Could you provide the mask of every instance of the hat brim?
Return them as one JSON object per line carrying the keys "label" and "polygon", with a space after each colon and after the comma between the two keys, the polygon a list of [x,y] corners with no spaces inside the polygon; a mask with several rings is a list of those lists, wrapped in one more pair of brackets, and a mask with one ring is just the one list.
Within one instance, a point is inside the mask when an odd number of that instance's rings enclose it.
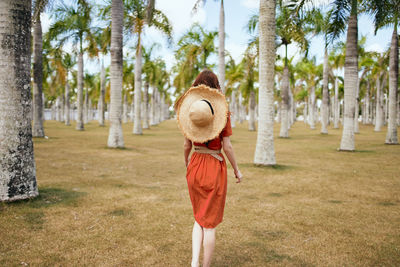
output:
{"label": "hat brim", "polygon": [[[203,84],[191,88],[182,96],[178,99],[175,105],[174,104],[177,114],[178,125],[185,137],[194,142],[200,143],[204,143],[217,137],[226,125],[228,113],[228,104],[224,95],[219,90],[211,88]],[[211,123],[203,127],[196,126],[189,118],[189,110],[192,103],[204,99],[208,100],[212,105],[214,112],[214,117]]]}

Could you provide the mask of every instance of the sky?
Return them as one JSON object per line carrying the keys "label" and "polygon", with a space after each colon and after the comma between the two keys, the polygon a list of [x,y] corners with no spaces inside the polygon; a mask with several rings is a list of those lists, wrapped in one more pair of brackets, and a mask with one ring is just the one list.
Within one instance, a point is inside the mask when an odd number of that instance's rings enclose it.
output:
{"label": "sky", "polygon": [[[192,9],[196,0],[156,0],[156,8],[164,12],[169,19],[173,27],[173,32],[174,44],[189,29],[192,24],[196,22],[206,29],[217,31],[219,23],[219,1],[209,0],[193,15]],[[225,0],[225,29],[226,33],[225,48],[232,56],[236,61],[240,61],[243,53],[251,36],[246,31],[245,26],[251,15],[258,13],[259,0]],[[374,36],[374,27],[371,19],[366,15],[359,15],[359,36],[363,35],[367,35],[366,49],[370,51],[376,51],[381,52],[385,50],[389,47],[392,31],[390,28],[377,31],[379,32]],[[155,57],[160,56],[166,61],[168,70],[172,67],[175,61],[174,54],[175,45],[169,48],[165,37],[152,28],[147,28],[143,40],[145,46],[148,46],[155,42],[162,44],[155,52]],[[322,63],[323,49],[323,41],[322,37],[314,37],[311,42],[309,56],[316,56],[318,63]],[[99,72],[99,64],[94,60],[90,61],[86,60],[86,64],[85,69],[91,73]],[[290,57],[295,56],[295,60],[301,57],[295,44],[291,44],[288,49],[288,53]],[[50,16],[46,13],[42,15],[42,22],[44,33],[48,29],[51,22]],[[217,56],[210,57],[210,63],[217,64]],[[133,47],[132,40],[124,46],[129,47]],[[283,56],[283,48],[279,48],[277,52]],[[106,66],[110,62],[109,57],[106,57],[105,62]],[[345,33],[341,39],[345,41]],[[218,38],[216,38],[216,47],[218,44]],[[326,3],[326,0],[317,0]]]}

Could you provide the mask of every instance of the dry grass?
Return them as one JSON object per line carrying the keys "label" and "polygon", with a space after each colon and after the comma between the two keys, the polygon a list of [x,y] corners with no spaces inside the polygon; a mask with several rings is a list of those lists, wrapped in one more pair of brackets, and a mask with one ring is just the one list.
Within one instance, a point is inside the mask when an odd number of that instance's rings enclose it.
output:
{"label": "dry grass", "polygon": [[[167,121],[144,132],[144,136],[131,135],[132,124],[123,125],[126,149],[106,149],[108,129],[99,127],[94,122],[86,126],[86,131],[80,132],[56,122],[45,122],[46,133],[51,139],[35,139],[35,154],[40,195],[37,199],[9,204],[0,204],[0,265],[63,266],[73,265],[114,266],[189,266],[191,254],[191,232],[193,219],[190,201],[188,196],[182,152],[183,141],[174,121]],[[217,243],[213,266],[364,266],[369,265],[400,266],[400,146],[384,146],[385,132],[375,133],[371,126],[361,126],[361,134],[356,136],[357,153],[337,152],[341,131],[329,128],[329,135],[320,135],[318,130],[310,130],[300,121],[290,130],[290,139],[276,139],[276,154],[279,165],[275,167],[255,167],[252,163],[256,138],[256,132],[248,132],[245,124],[237,127],[232,138],[238,161],[245,178],[242,184],[236,185],[230,168],[227,201],[223,223],[217,228]]]}

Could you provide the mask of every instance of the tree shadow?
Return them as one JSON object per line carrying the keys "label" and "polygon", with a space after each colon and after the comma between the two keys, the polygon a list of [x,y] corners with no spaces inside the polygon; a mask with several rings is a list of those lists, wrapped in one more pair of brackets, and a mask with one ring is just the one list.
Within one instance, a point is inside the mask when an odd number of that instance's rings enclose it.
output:
{"label": "tree shadow", "polygon": [[30,208],[44,208],[49,207],[55,205],[70,205],[74,206],[78,204],[77,200],[81,197],[87,194],[86,192],[81,192],[72,190],[68,190],[60,188],[44,187],[46,188],[39,188],[39,195],[35,198],[24,200],[20,200],[6,204],[12,206],[22,206]]}
{"label": "tree shadow", "polygon": [[251,163],[238,163],[239,167],[252,168],[261,168],[274,170],[281,171],[291,170],[296,168],[295,166],[289,165],[278,164],[272,165],[262,165]]}

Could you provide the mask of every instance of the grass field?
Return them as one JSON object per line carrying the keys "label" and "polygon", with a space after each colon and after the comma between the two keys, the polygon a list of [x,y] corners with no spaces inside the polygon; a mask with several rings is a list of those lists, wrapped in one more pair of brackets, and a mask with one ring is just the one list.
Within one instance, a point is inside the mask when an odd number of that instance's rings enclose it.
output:
{"label": "grass field", "polygon": [[[44,128],[50,139],[34,139],[40,197],[33,200],[7,204],[0,202],[0,266],[189,266],[191,258],[191,231],[194,220],[186,183],[183,156],[183,139],[174,121],[170,120],[144,131],[142,137],[131,134],[132,124],[123,125],[126,149],[106,149],[108,128],[99,128],[95,122],[86,125],[85,132],[79,132],[58,122],[47,121]],[[274,167],[256,167],[252,164],[257,133],[247,131],[247,123],[233,129],[232,141],[240,168],[245,177],[243,183],[235,184],[232,168],[228,169],[228,192],[224,220],[217,228],[217,242],[212,266],[400,266],[400,146],[384,145],[386,129],[378,133],[374,132],[372,126],[360,126],[361,134],[356,135],[356,153],[337,152],[342,131],[329,128],[329,135],[321,135],[318,130],[311,130],[301,122],[297,122],[290,131],[290,139],[274,139],[278,165]],[[275,125],[276,134],[280,125]]]}

